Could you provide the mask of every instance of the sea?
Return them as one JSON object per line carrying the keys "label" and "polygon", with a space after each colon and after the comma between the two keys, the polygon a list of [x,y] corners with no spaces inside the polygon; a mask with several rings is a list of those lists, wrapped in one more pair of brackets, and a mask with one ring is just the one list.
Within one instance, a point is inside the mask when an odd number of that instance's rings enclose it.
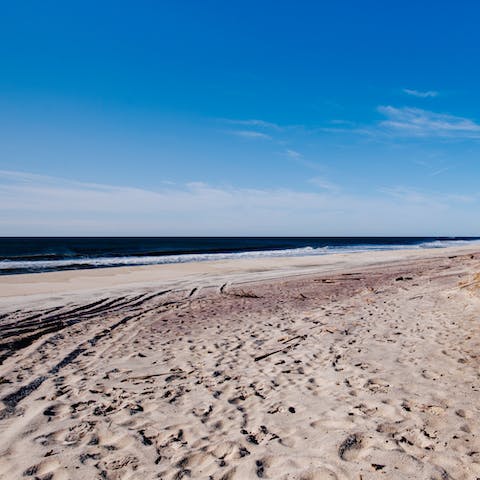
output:
{"label": "sea", "polygon": [[249,258],[311,256],[370,251],[434,248],[440,248],[480,243],[480,237],[37,237],[0,237],[0,275],[35,273],[65,270],[128,266],[166,264],[215,260]]}

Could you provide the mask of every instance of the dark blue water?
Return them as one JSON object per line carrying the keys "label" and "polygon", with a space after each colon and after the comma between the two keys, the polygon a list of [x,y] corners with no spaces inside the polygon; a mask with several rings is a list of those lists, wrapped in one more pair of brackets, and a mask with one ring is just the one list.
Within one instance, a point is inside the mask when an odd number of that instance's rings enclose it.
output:
{"label": "dark blue water", "polygon": [[313,255],[324,255],[333,253],[414,248],[440,248],[448,246],[468,244],[479,240],[479,238],[465,237],[448,238],[444,237],[157,237],[42,237],[38,238],[26,237],[0,238],[0,274],[12,274],[113,266],[126,266],[227,259],[234,258],[275,257]]}

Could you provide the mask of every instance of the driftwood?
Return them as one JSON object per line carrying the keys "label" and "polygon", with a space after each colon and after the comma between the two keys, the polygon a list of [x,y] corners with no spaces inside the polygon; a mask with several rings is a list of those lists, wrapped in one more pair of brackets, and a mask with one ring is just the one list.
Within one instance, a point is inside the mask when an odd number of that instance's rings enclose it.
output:
{"label": "driftwood", "polygon": [[[285,352],[296,347],[301,344],[300,343],[299,341],[298,343],[287,345],[287,346],[271,352],[255,357],[254,360],[256,362],[262,360],[271,356],[278,353]],[[307,336],[308,335],[301,335],[297,336],[282,342],[282,343],[286,343],[292,341],[296,339],[304,340]]]}
{"label": "driftwood", "polygon": [[281,349],[271,352],[264,354],[254,358],[255,363],[256,362],[264,359],[268,357],[277,353],[284,352],[288,351],[289,349],[293,348],[299,344],[294,344],[296,345],[290,345]]}

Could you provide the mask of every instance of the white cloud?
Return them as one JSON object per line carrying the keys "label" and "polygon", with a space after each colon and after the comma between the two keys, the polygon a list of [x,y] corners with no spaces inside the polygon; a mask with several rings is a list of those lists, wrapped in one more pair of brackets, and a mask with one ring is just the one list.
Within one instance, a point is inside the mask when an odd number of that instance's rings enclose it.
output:
{"label": "white cloud", "polygon": [[251,127],[255,127],[267,129],[281,130],[282,128],[277,124],[270,122],[262,120],[256,119],[243,120],[227,119],[223,119],[224,122],[231,124],[244,126]]}
{"label": "white cloud", "polygon": [[429,111],[411,107],[398,108],[391,106],[380,106],[377,110],[387,118],[378,125],[388,133],[404,136],[429,137],[470,138],[480,138],[480,125],[469,119],[457,116]]}
{"label": "white cloud", "polygon": [[429,176],[437,176],[442,174],[452,169],[449,167],[444,167],[439,169],[438,169],[429,174],[431,175]]}
{"label": "white cloud", "polygon": [[438,204],[438,198],[433,198],[429,195],[415,189],[410,188],[406,187],[399,186],[386,188],[381,189],[381,191],[399,200],[410,203],[433,205],[433,206]]}
{"label": "white cloud", "polygon": [[310,183],[323,190],[325,190],[332,193],[338,192],[341,188],[336,184],[323,177],[314,177],[309,180]]}
{"label": "white cloud", "polygon": [[334,186],[322,178],[315,179],[321,190],[304,191],[282,188],[260,189],[214,186],[200,182],[193,182],[182,185],[164,185],[160,179],[158,191],[131,187],[86,183],[39,175],[15,172],[0,172],[0,231],[4,235],[333,235],[474,235],[480,233],[480,222],[474,223],[479,206],[478,198],[461,195],[435,195],[415,192],[407,189],[392,189],[381,192],[372,192],[369,196],[355,195],[332,189]]}
{"label": "white cloud", "polygon": [[285,151],[285,155],[291,158],[296,160],[304,158],[303,157],[303,155],[299,152],[292,149],[288,149]]}
{"label": "white cloud", "polygon": [[422,204],[433,208],[441,206],[445,207],[448,205],[462,203],[475,203],[480,199],[478,195],[452,194],[453,193],[442,194],[427,192],[412,188],[400,186],[395,186],[397,187],[384,188],[381,191],[404,202],[418,204]]}
{"label": "white cloud", "polygon": [[435,97],[439,95],[439,92],[435,91],[422,91],[411,89],[403,89],[403,92],[409,95],[421,98],[424,98]]}
{"label": "white cloud", "polygon": [[324,172],[324,166],[318,163],[313,162],[304,158],[303,154],[294,150],[288,149],[282,154],[285,156],[294,161],[294,162],[307,168],[319,172]]}
{"label": "white cloud", "polygon": [[228,133],[245,138],[256,139],[270,139],[273,138],[269,135],[262,132],[255,131],[249,130],[232,130],[228,132]]}
{"label": "white cloud", "polygon": [[332,124],[337,125],[341,125],[354,126],[355,124],[356,123],[349,120],[338,119],[334,119],[329,122]]}
{"label": "white cloud", "polygon": [[228,133],[245,138],[256,139],[267,139],[271,141],[272,137],[269,133],[265,133],[265,130],[270,130],[279,131],[283,129],[277,124],[257,119],[242,120],[228,119],[221,119],[222,122],[233,125],[237,125],[241,127],[247,127],[250,129],[230,130],[226,132]]}
{"label": "white cloud", "polygon": [[351,128],[347,126],[341,127],[328,127],[316,128],[317,132],[337,134],[357,134],[379,139],[391,137],[407,137],[428,138],[433,137],[447,139],[480,139],[480,123],[468,118],[411,107],[396,107],[389,105],[377,107],[377,111],[386,118],[373,125],[367,125]]}

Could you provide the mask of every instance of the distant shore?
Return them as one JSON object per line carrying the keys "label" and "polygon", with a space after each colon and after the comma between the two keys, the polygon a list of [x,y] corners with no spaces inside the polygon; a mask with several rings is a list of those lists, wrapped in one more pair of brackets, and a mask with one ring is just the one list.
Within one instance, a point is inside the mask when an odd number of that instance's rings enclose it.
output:
{"label": "distant shore", "polygon": [[480,286],[480,246],[403,250],[301,257],[249,259],[0,276],[0,478],[83,479],[230,479],[263,478],[312,480],[327,479],[467,479],[480,477],[480,419],[478,401]]}

